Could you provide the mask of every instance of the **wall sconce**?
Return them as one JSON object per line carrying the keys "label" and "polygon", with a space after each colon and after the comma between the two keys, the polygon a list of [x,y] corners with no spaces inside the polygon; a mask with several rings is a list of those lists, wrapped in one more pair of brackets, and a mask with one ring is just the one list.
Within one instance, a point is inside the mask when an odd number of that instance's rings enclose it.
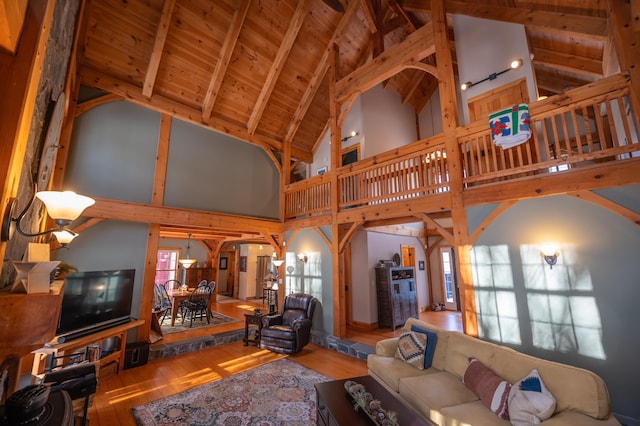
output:
{"label": "wall sconce", "polygon": [[307,263],[308,259],[308,258],[307,254],[303,252],[304,253],[299,253],[297,256],[299,261],[306,263]]}
{"label": "wall sconce", "polygon": [[541,255],[544,259],[546,263],[550,266],[550,269],[557,264],[557,259],[560,254],[555,246],[551,244],[545,244],[541,249]]}
{"label": "wall sconce", "polygon": [[[42,191],[38,192],[36,187],[35,193],[33,197],[21,213],[16,217],[14,217],[14,212],[17,206],[17,198],[10,199],[3,216],[0,240],[4,242],[11,239],[15,230],[22,235],[28,237],[35,237],[52,233],[63,247],[72,241],[78,234],[67,228],[73,220],[77,219],[86,208],[94,204],[96,201],[89,197],[77,194],[71,191]],[[35,233],[30,233],[23,230],[21,226],[21,222],[24,217],[36,198],[40,199],[44,204],[47,210],[48,214],[53,220],[57,227],[51,229]]]}
{"label": "wall sconce", "polygon": [[490,74],[489,76],[479,81],[473,83],[469,81],[462,84],[460,87],[463,92],[470,88],[483,82],[490,80],[495,80],[498,76],[507,72],[513,69],[520,68],[523,64],[523,59],[516,59],[511,62],[510,67],[498,72]]}
{"label": "wall sconce", "polygon": [[196,259],[192,259],[190,255],[190,239],[192,234],[188,233],[188,242],[186,250],[186,257],[184,258],[178,259],[178,262],[186,269],[190,268],[192,266],[196,263]]}
{"label": "wall sconce", "polygon": [[350,134],[342,138],[341,141],[343,143],[352,138],[360,134],[357,131],[353,130]]}

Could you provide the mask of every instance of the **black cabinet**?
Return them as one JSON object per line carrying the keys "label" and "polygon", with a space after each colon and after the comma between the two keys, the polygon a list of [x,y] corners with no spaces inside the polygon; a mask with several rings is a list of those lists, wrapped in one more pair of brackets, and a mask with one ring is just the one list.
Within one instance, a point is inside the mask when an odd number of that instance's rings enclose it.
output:
{"label": "black cabinet", "polygon": [[417,293],[415,277],[415,271],[413,267],[393,267],[380,265],[376,267],[377,306],[378,308],[378,327],[389,327],[395,330],[395,328],[403,325],[409,317],[418,318],[418,312]]}

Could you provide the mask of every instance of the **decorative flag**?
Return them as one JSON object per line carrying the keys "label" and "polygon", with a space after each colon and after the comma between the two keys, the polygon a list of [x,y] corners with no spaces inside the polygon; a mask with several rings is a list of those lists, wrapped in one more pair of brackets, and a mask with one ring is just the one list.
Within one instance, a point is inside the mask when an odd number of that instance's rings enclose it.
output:
{"label": "decorative flag", "polygon": [[489,115],[489,119],[492,139],[495,145],[502,147],[504,150],[518,145],[524,143],[530,139],[531,133],[530,122],[528,108],[528,104],[519,104],[493,113]]}

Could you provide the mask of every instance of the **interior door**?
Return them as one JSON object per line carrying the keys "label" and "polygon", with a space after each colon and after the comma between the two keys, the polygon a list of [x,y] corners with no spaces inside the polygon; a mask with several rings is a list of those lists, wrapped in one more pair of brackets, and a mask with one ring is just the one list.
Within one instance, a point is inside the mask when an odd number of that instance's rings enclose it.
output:
{"label": "interior door", "polygon": [[455,272],[454,270],[455,266],[453,254],[451,247],[442,247],[440,250],[440,266],[442,287],[442,291],[445,307],[447,310],[458,311],[458,298],[456,288]]}
{"label": "interior door", "polygon": [[523,103],[529,103],[529,98],[525,80],[524,78],[499,87],[487,92],[469,99],[468,104],[470,122],[474,122],[478,120],[488,120],[489,115],[494,112],[513,105]]}
{"label": "interior door", "polygon": [[413,266],[414,268],[415,266],[415,247],[412,245],[401,245],[402,261],[402,266],[409,267]]}

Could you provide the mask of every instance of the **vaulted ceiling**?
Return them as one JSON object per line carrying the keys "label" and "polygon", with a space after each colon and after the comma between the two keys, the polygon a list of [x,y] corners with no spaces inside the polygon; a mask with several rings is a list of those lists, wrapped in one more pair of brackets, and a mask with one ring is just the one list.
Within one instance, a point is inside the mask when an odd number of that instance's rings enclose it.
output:
{"label": "vaulted ceiling", "polygon": [[[135,0],[88,0],[84,6],[77,65],[81,83],[276,151],[282,151],[285,142],[291,141],[292,157],[310,163],[314,148],[327,130],[329,117],[329,69],[332,46],[338,45],[337,79],[344,78],[430,21],[430,0]],[[551,95],[599,79],[612,64],[602,60],[608,48],[606,0],[444,0],[446,12],[523,24],[529,41],[537,84],[541,95]],[[403,101],[420,111],[438,87],[434,77],[422,70],[407,69],[385,81],[385,87],[397,91]],[[454,34],[450,28],[449,37],[455,62]],[[422,61],[428,64],[436,63],[433,55]]]}

